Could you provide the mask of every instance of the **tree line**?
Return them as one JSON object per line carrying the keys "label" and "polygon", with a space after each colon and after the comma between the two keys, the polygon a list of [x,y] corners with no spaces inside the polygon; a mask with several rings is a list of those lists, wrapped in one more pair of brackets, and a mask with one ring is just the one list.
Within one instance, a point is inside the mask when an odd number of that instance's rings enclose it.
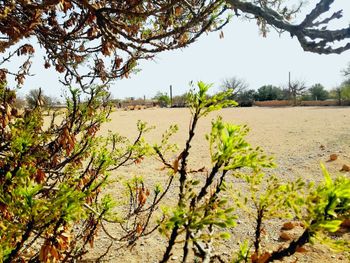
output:
{"label": "tree line", "polygon": [[[319,82],[308,87],[303,81],[293,81],[284,87],[272,85],[270,84],[264,85],[257,89],[250,89],[248,83],[243,79],[237,77],[225,78],[220,85],[220,89],[224,91],[231,89],[233,90],[232,95],[227,99],[235,100],[242,107],[248,107],[253,105],[254,101],[290,100],[293,105],[297,105],[297,101],[322,101],[330,99],[333,100],[337,100],[340,106],[343,100],[350,100],[350,62],[348,67],[343,70],[344,80],[339,86],[329,90],[321,84]],[[186,93],[172,97],[172,103],[168,93],[159,91],[152,99],[158,101],[159,105],[164,106],[182,107],[186,106]]]}

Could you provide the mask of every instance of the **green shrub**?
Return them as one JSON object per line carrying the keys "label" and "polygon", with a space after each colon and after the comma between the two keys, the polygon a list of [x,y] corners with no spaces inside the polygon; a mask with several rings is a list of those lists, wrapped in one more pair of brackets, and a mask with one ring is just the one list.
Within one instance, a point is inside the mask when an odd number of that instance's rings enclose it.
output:
{"label": "green shrub", "polygon": [[87,245],[92,245],[100,223],[111,215],[110,210],[113,204],[109,196],[104,195],[100,198],[101,192],[106,184],[111,170],[138,160],[146,153],[147,149],[143,145],[141,135],[146,129],[143,124],[139,124],[139,138],[132,144],[115,133],[103,138],[97,135],[102,123],[106,122],[111,111],[110,105],[104,101],[106,89],[102,87],[91,88],[89,99],[83,103],[80,99],[80,94],[78,90],[71,89],[71,95],[67,100],[67,110],[60,113],[60,121],[56,118],[58,113],[54,113],[49,128],[44,128],[43,110],[39,105],[23,114],[19,114],[15,107],[15,92],[1,85],[0,90],[1,105],[0,144],[0,252],[1,262],[48,262],[67,261],[72,262],[79,258],[87,252]]}

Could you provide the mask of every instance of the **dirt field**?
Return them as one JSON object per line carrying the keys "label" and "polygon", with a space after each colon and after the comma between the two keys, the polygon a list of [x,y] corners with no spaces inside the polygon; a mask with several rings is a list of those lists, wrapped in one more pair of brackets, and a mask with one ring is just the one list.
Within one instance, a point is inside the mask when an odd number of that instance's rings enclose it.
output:
{"label": "dirt field", "polygon": [[[254,146],[260,145],[268,154],[274,156],[278,167],[270,172],[277,175],[283,180],[293,180],[298,177],[302,177],[307,180],[318,181],[322,179],[322,175],[320,171],[320,162],[325,163],[331,173],[337,174],[344,164],[350,165],[350,107],[305,107],[265,108],[254,107],[250,108],[235,108],[225,109],[208,116],[199,123],[191,153],[190,165],[196,168],[210,165],[208,153],[208,144],[204,138],[205,134],[210,132],[210,122],[217,115],[221,115],[225,121],[240,124],[247,124],[250,128],[250,133],[247,140]],[[103,127],[103,132],[110,130],[126,136],[132,139],[136,134],[136,120],[142,120],[147,122],[151,125],[155,125],[157,129],[151,131],[146,137],[150,142],[160,141],[161,133],[172,124],[179,124],[179,132],[172,138],[182,148],[187,137],[190,115],[188,109],[148,109],[137,111],[126,111],[118,110],[111,115],[112,120]],[[105,258],[105,262],[157,262],[160,258],[165,247],[166,239],[160,236],[156,236],[142,241],[132,251],[124,250],[117,251],[113,246],[110,255]],[[153,160],[149,160],[141,165],[124,169],[113,175],[119,185],[125,178],[129,178],[135,175],[144,175],[146,183],[152,184],[162,179],[160,169],[161,165]],[[316,246],[316,248],[309,248],[309,253],[295,255],[285,262],[333,262],[349,262],[344,256],[321,247]],[[87,256],[92,262],[106,244],[102,234],[101,241],[97,242],[93,253]],[[279,246],[276,237],[276,229],[264,241],[266,246]],[[226,244],[226,250],[222,248],[221,253],[231,255],[230,244]],[[328,163],[329,156],[334,153],[338,155],[338,160]],[[109,192],[118,196],[112,184],[108,189]],[[175,252],[174,263],[179,260]],[[113,232],[113,225],[109,228]]]}

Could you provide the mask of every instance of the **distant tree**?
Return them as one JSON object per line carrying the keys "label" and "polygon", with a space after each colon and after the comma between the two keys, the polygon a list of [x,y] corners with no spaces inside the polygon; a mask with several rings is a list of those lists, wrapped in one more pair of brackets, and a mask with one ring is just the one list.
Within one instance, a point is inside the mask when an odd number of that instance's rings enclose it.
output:
{"label": "distant tree", "polygon": [[230,98],[230,99],[237,100],[241,93],[245,92],[249,86],[247,82],[243,79],[241,79],[237,77],[233,77],[231,78],[227,78],[222,81],[222,89],[223,91],[227,91],[228,89],[232,89],[233,91],[232,95]]}
{"label": "distant tree", "polygon": [[257,92],[256,95],[256,100],[261,101],[275,100],[279,100],[283,99],[283,93],[281,88],[271,85],[265,85],[261,87],[260,87]]}
{"label": "distant tree", "polygon": [[157,92],[157,94],[152,98],[155,100],[159,103],[161,107],[167,107],[170,103],[170,97],[166,94],[168,93]]}
{"label": "distant tree", "polygon": [[329,97],[330,99],[334,99],[338,100],[338,105],[341,105],[342,96],[341,93],[341,87],[339,86],[340,87],[336,87],[330,90],[329,95]]}
{"label": "distant tree", "polygon": [[346,77],[350,78],[350,64],[349,62],[347,68],[342,71],[345,77]]}
{"label": "distant tree", "polygon": [[304,82],[300,81],[297,80],[297,81],[292,82],[289,87],[290,89],[290,91],[291,97],[293,101],[293,105],[296,105],[297,103],[297,98],[305,93],[306,87]]}
{"label": "distant tree", "polygon": [[343,99],[349,100],[350,98],[350,81],[346,81],[344,82],[343,82],[340,88],[341,96],[342,100]]}
{"label": "distant tree", "polygon": [[236,100],[238,102],[239,106],[244,107],[251,107],[253,104],[255,100],[256,95],[256,91],[252,89],[248,90],[241,92],[238,96]]}
{"label": "distant tree", "polygon": [[15,104],[16,108],[21,109],[25,108],[26,104],[26,102],[25,98],[21,97],[16,97],[15,102]]}
{"label": "distant tree", "polygon": [[26,97],[27,106],[30,108],[34,108],[38,106],[41,106],[48,107],[53,105],[53,99],[50,97],[44,94],[41,88],[36,89],[31,89]]}
{"label": "distant tree", "polygon": [[342,72],[345,78],[345,79],[340,86],[340,87],[337,88],[338,92],[339,100],[339,104],[341,104],[341,100],[344,99],[349,100],[350,98],[350,63],[349,63],[346,69],[345,68]]}
{"label": "distant tree", "polygon": [[252,90],[248,90],[249,84],[243,79],[241,79],[237,77],[231,77],[233,78],[228,78],[223,80],[222,83],[222,88],[220,88],[224,91],[228,91],[226,90],[231,89],[233,90],[232,95],[227,99],[234,100],[241,106],[246,107],[252,106],[255,99],[256,93],[256,91]]}
{"label": "distant tree", "polygon": [[315,84],[311,87],[308,90],[308,94],[312,100],[325,100],[329,98],[329,93],[324,87],[324,86],[318,83],[316,84]]}
{"label": "distant tree", "polygon": [[350,99],[350,62],[347,67],[348,68],[343,69],[342,72],[345,79],[340,86],[337,87],[333,89],[329,92],[329,97],[338,100],[338,105],[341,105],[343,99]]}
{"label": "distant tree", "polygon": [[188,93],[183,93],[185,94],[179,95],[174,96],[172,100],[173,104],[172,106],[175,107],[185,107],[187,105],[187,101]]}
{"label": "distant tree", "polygon": [[284,100],[290,100],[291,96],[290,91],[288,87],[284,88],[281,90],[281,99]]}

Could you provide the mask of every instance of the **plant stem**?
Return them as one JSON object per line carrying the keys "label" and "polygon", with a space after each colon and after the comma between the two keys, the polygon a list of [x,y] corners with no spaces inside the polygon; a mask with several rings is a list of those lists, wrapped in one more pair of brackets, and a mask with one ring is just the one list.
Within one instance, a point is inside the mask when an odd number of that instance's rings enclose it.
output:
{"label": "plant stem", "polygon": [[186,262],[189,250],[188,248],[190,236],[191,233],[189,229],[189,225],[187,226],[186,227],[186,234],[185,243],[183,249],[183,258],[182,262],[184,263]]}
{"label": "plant stem", "polygon": [[171,251],[175,243],[176,237],[177,239],[178,231],[179,228],[176,224],[172,231],[170,239],[168,243],[167,249],[166,250],[163,256],[163,258],[160,262],[160,263],[164,263],[168,261],[171,255]]}
{"label": "plant stem", "polygon": [[9,256],[4,261],[4,263],[9,263],[13,262],[13,261],[16,257],[17,256],[19,251],[22,247],[26,240],[29,238],[34,226],[34,221],[32,220],[28,222],[26,230],[22,236],[21,241],[17,243],[15,248],[11,252]]}
{"label": "plant stem", "polygon": [[291,242],[288,247],[278,251],[273,252],[270,257],[268,261],[271,262],[275,260],[280,260],[284,258],[285,257],[293,255],[297,250],[297,249],[301,247],[310,241],[310,239],[313,235],[313,234],[309,229],[305,229],[305,230],[301,236],[296,240]]}
{"label": "plant stem", "polygon": [[259,253],[260,243],[261,234],[262,222],[264,209],[263,208],[259,208],[258,212],[256,229],[255,234],[255,240],[254,242],[255,252],[258,256]]}

